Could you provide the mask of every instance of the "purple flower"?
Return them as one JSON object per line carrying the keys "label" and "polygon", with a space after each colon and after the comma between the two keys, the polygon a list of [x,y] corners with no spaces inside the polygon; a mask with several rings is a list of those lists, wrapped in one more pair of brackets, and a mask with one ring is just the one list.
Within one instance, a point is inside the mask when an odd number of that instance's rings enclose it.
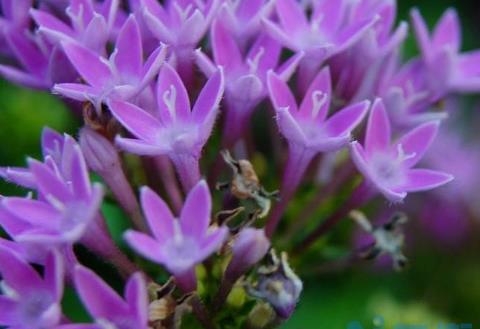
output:
{"label": "purple flower", "polygon": [[36,200],[28,198],[14,197],[3,198],[1,203],[6,211],[22,221],[18,224],[24,226],[23,222],[29,224],[30,228],[22,230],[15,237],[17,241],[71,243],[76,242],[83,236],[89,225],[94,219],[97,214],[103,195],[102,187],[98,184],[91,186],[89,179],[85,161],[78,145],[74,144],[70,149],[70,153],[65,155],[66,160],[62,162],[63,168],[57,166],[52,158],[47,157],[45,164],[33,159],[29,160],[29,170],[35,181],[35,187],[39,193],[39,198]]}
{"label": "purple flower", "polygon": [[222,246],[228,235],[228,230],[224,227],[217,228],[209,227],[211,212],[211,197],[206,182],[202,180],[190,191],[181,212],[179,219],[175,218],[164,201],[149,188],[145,186],[141,192],[141,203],[153,237],[140,232],[130,231],[126,233],[125,238],[132,248],[145,257],[166,267],[175,277],[178,285],[185,291],[191,291],[196,289],[194,266],[202,262]]}
{"label": "purple flower", "polygon": [[299,2],[294,0],[284,0],[274,2],[279,21],[278,25],[267,18],[263,22],[268,33],[286,47],[294,51],[304,51],[305,55],[300,68],[300,84],[308,85],[323,62],[328,58],[343,51],[351,46],[362,37],[367,30],[372,26],[377,18],[370,18],[358,17],[358,20],[342,24],[346,17],[348,8],[345,0],[332,1],[326,0],[316,1],[310,19],[308,19],[305,10]]}
{"label": "purple flower", "polygon": [[33,0],[19,0],[14,2],[10,0],[11,1],[2,1],[0,4],[1,13],[3,14],[0,18],[0,53],[10,55],[10,52],[6,43],[5,37],[9,34],[17,33],[21,33],[29,28],[30,21],[29,10],[32,5]]}
{"label": "purple flower", "polygon": [[[89,325],[78,325],[78,328],[111,328],[134,329],[148,329],[148,298],[146,284],[144,279],[141,273],[137,273],[131,276],[127,283],[125,288],[124,299],[120,296],[98,276],[90,270],[82,266],[78,266],[75,270],[75,283],[76,289],[80,297],[88,311],[96,320],[97,326]],[[77,328],[67,324],[64,328]]]}
{"label": "purple flower", "polygon": [[165,58],[166,49],[163,44],[153,52],[144,64],[140,31],[134,16],[130,16],[123,26],[118,36],[115,49],[108,60],[75,42],[66,42],[62,43],[66,55],[82,78],[88,84],[70,83],[58,84],[54,86],[53,91],[70,98],[80,101],[91,101],[95,106],[97,111],[101,111],[101,103],[110,98],[124,100],[128,100],[137,95],[154,79]]}
{"label": "purple flower", "polygon": [[369,101],[360,102],[347,107],[337,112],[331,117],[327,119],[332,95],[330,73],[328,67],[319,73],[311,84],[299,108],[292,93],[285,82],[274,73],[270,71],[268,79],[270,96],[277,114],[277,121],[280,131],[292,148],[300,148],[312,153],[336,151],[347,144],[351,138],[351,131],[358,125],[365,115],[369,107]]}
{"label": "purple flower", "polygon": [[222,4],[216,17],[229,27],[228,28],[233,37],[239,45],[240,49],[244,49],[244,48],[252,38],[259,34],[262,29],[262,20],[264,17],[268,17],[274,8],[275,1],[267,0],[241,0],[237,1],[227,1]]}
{"label": "purple flower", "polygon": [[411,15],[413,26],[422,57],[423,62],[426,67],[424,74],[428,84],[432,99],[437,100],[445,95],[449,92],[476,92],[480,91],[480,51],[473,51],[464,53],[460,53],[461,40],[461,29],[457,14],[454,9],[450,9],[445,12],[430,35],[425,22],[417,9],[413,9]]}
{"label": "purple flower", "polygon": [[351,132],[361,121],[367,112],[370,105],[369,101],[360,102],[349,106],[335,113],[331,118],[327,119],[327,115],[329,110],[332,96],[331,81],[329,69],[325,67],[315,78],[310,85],[299,108],[287,84],[271,71],[268,76],[268,86],[271,99],[277,115],[276,119],[281,133],[287,140],[289,147],[289,157],[283,174],[281,193],[282,202],[274,209],[267,225],[267,236],[271,236],[289,200],[300,183],[301,179],[313,157],[319,153],[336,151],[347,145],[351,138]]}
{"label": "purple flower", "polygon": [[242,134],[255,107],[267,94],[267,71],[275,69],[284,81],[289,79],[303,55],[302,53],[295,55],[282,66],[277,69],[278,61],[280,57],[281,47],[277,41],[264,34],[260,34],[244,57],[235,40],[222,21],[216,20],[212,23],[211,35],[214,63],[200,51],[196,52],[198,65],[208,77],[217,71],[217,66],[223,66],[225,74],[225,83],[226,123],[224,129],[224,145],[231,146]]}
{"label": "purple flower", "polygon": [[60,257],[57,253],[50,254],[46,262],[43,278],[27,263],[10,251],[0,246],[0,273],[3,279],[1,287],[2,293],[0,296],[0,325],[12,328],[53,328],[59,323],[62,315],[60,302],[63,294],[63,287],[64,267]]}
{"label": "purple flower", "polygon": [[168,1],[163,7],[157,0],[142,0],[143,16],[146,24],[154,36],[161,42],[168,44],[174,56],[173,60],[178,71],[183,80],[189,85],[192,80],[193,69],[192,65],[194,58],[193,51],[196,47],[207,31],[212,20],[218,8],[220,0],[196,1]]}
{"label": "purple flower", "polygon": [[132,104],[112,99],[108,104],[111,111],[118,121],[137,138],[116,137],[116,142],[121,148],[129,152],[142,155],[168,155],[174,163],[186,190],[190,189],[200,178],[198,160],[203,147],[211,133],[218,111],[218,107],[224,86],[223,72],[220,68],[207,82],[200,93],[192,110],[190,110],[190,103],[186,88],[176,71],[169,64],[164,64],[159,74],[157,86],[157,110],[155,114],[151,114]]}
{"label": "purple flower", "polygon": [[412,192],[428,190],[445,184],[453,179],[451,175],[441,172],[425,169],[413,169],[423,156],[437,134],[439,122],[431,122],[422,124],[401,137],[397,142],[391,144],[391,133],[390,122],[385,108],[381,100],[377,99],[374,104],[368,122],[364,146],[355,141],[351,143],[350,148],[352,158],[357,168],[370,183],[389,200],[393,202],[400,202],[405,198],[408,192]]}
{"label": "purple flower", "polygon": [[76,42],[99,54],[103,54],[105,45],[109,38],[116,19],[119,6],[119,0],[108,0],[98,6],[91,0],[72,0],[66,12],[70,20],[70,26],[60,19],[49,13],[41,10],[31,9],[31,15],[39,27],[39,32],[46,36],[46,38],[54,44],[58,44],[62,41],[67,42]]}

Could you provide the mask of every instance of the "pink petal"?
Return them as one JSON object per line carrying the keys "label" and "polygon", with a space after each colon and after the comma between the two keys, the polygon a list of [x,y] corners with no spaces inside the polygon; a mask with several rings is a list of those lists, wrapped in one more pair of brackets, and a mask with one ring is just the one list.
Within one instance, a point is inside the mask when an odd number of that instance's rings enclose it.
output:
{"label": "pink petal", "polygon": [[180,223],[183,234],[193,237],[198,240],[204,237],[210,222],[211,212],[211,198],[208,186],[204,180],[202,180],[196,184],[188,194],[180,215]]}
{"label": "pink petal", "polygon": [[263,18],[262,23],[266,31],[271,37],[279,42],[286,47],[292,50],[298,51],[302,50],[298,45],[298,40],[294,40],[288,30],[284,31],[278,25],[274,23],[269,19]]}
{"label": "pink petal", "polygon": [[74,36],[72,29],[66,24],[60,20],[56,17],[45,11],[37,10],[32,8],[30,11],[32,17],[39,27],[40,32],[47,32],[47,34],[52,35],[64,34],[66,36],[73,38]]}
{"label": "pink petal", "polygon": [[47,256],[44,273],[45,283],[49,291],[53,293],[53,294],[57,300],[61,300],[63,294],[64,282],[65,268],[63,260],[60,254],[56,251],[53,251]]}
{"label": "pink petal", "polygon": [[401,190],[402,189],[409,192],[424,191],[432,189],[443,185],[453,180],[453,176],[442,172],[432,170],[424,169],[410,169],[407,174],[407,180],[405,184],[401,186]]}
{"label": "pink petal", "polygon": [[434,48],[439,49],[445,46],[449,46],[456,52],[460,51],[461,39],[461,29],[459,20],[458,15],[455,9],[450,8],[443,14],[436,26],[433,32],[432,39],[432,43]]}
{"label": "pink petal", "polygon": [[126,285],[125,292],[125,298],[133,314],[134,314],[140,317],[138,320],[139,323],[148,323],[148,297],[146,283],[144,278],[141,273],[137,272],[131,276]]}
{"label": "pink petal", "polygon": [[59,215],[57,210],[47,203],[40,201],[28,199],[17,197],[10,197],[2,200],[2,203],[6,210],[12,214],[34,225],[44,225],[48,227],[55,227],[58,222],[58,217]]}
{"label": "pink petal", "polygon": [[115,139],[116,145],[118,145],[121,149],[125,151],[133,154],[150,156],[163,155],[170,151],[169,145],[162,145],[164,146],[152,144],[136,139],[124,138],[117,136]]}
{"label": "pink petal", "polygon": [[97,89],[93,87],[86,85],[74,83],[61,83],[53,85],[53,93],[59,94],[66,97],[79,101],[89,101],[95,103],[97,102],[97,98],[101,95],[97,91]]}
{"label": "pink petal", "polygon": [[297,112],[297,107],[295,99],[287,84],[282,80],[271,70],[267,75],[267,82],[270,98],[274,106],[277,111],[282,108],[286,108],[289,112],[295,115]]}
{"label": "pink petal", "polygon": [[215,20],[212,25],[211,36],[211,40],[214,60],[217,65],[224,66],[227,72],[234,72],[241,66],[242,62],[242,56],[238,47],[233,37],[232,32],[227,29],[222,21],[218,20]]}
{"label": "pink petal", "polygon": [[291,33],[294,33],[301,30],[308,30],[309,28],[306,16],[304,10],[299,2],[292,0],[283,0],[281,1],[276,1],[276,12],[280,20],[283,30],[288,31]]}
{"label": "pink petal", "polygon": [[139,79],[142,68],[143,57],[142,42],[139,28],[135,18],[132,14],[127,20],[120,31],[116,43],[116,53],[114,61],[119,73],[127,79],[132,79],[134,81]]}
{"label": "pink petal", "polygon": [[[330,71],[328,67],[326,67],[316,75],[315,79],[311,83],[304,97],[300,107],[300,113],[302,117],[315,119],[316,122],[323,122],[327,116],[330,105],[331,95],[332,92],[331,87],[331,78]],[[314,98],[323,97],[321,96],[317,96],[313,93],[318,93],[319,91],[322,95],[326,95],[326,100],[323,104],[319,109],[315,109]],[[314,111],[318,111],[315,114]]]}
{"label": "pink petal", "polygon": [[161,44],[157,49],[153,51],[147,59],[143,67],[142,72],[142,80],[139,89],[142,90],[154,79],[161,67],[165,60],[167,52],[167,45]]}
{"label": "pink petal", "polygon": [[192,117],[194,122],[201,124],[208,117],[211,112],[215,112],[218,108],[221,99],[223,95],[225,82],[224,83],[224,78],[223,69],[219,69],[211,76],[201,91],[198,97],[192,110]]}
{"label": "pink petal", "polygon": [[75,269],[74,277],[76,289],[84,305],[92,316],[98,318],[111,319],[116,317],[125,316],[128,312],[128,307],[116,292],[92,271],[82,266],[78,265]]}
{"label": "pink petal", "polygon": [[428,28],[425,22],[418,9],[414,8],[410,13],[411,18],[414,32],[417,40],[417,43],[420,49],[422,54],[427,60],[431,58],[433,50],[429,34]]}
{"label": "pink petal", "polygon": [[[169,64],[165,63],[159,73],[157,85],[157,101],[161,118],[163,123],[173,122],[178,118],[185,121],[188,121],[190,117],[190,103],[187,91],[178,73]],[[172,102],[172,104],[167,104],[168,102]],[[169,110],[168,106],[172,107]]]}
{"label": "pink petal", "polygon": [[149,142],[156,143],[158,142],[157,137],[162,128],[162,124],[150,114],[135,105],[123,101],[111,100],[108,104],[110,110],[117,120],[135,136]]}
{"label": "pink petal", "polygon": [[371,154],[377,151],[386,151],[390,144],[391,132],[391,128],[389,119],[385,108],[382,99],[376,99],[372,107],[369,118],[366,130],[366,134],[364,146],[367,154]]}
{"label": "pink petal", "polygon": [[[246,57],[246,61],[251,61],[253,62],[258,61],[258,65],[257,68],[256,73],[263,81],[266,77],[267,70],[274,69],[277,65],[282,48],[278,41],[269,36],[265,34],[261,34],[255,41],[255,42],[251,47]],[[257,61],[257,57],[259,58]]]}
{"label": "pink petal", "polygon": [[277,113],[276,118],[277,124],[282,135],[290,142],[298,144],[302,146],[306,145],[307,141],[306,137],[302,130],[301,126],[296,120],[292,114],[287,109],[283,107],[276,110]]}
{"label": "pink petal", "polygon": [[129,245],[130,245],[132,249],[144,257],[156,263],[165,264],[165,258],[162,252],[162,244],[148,235],[134,231],[130,230],[125,233],[124,238]]}
{"label": "pink petal", "polygon": [[50,81],[48,81],[43,78],[34,76],[32,74],[26,73],[15,68],[0,64],[0,74],[6,79],[14,83],[24,86],[37,89],[50,89]]}
{"label": "pink petal", "polygon": [[206,259],[221,248],[223,244],[228,236],[228,229],[224,227],[216,228],[215,231],[210,234],[203,242],[200,248],[199,252],[197,256],[196,263],[199,263]]}
{"label": "pink petal", "polygon": [[338,30],[345,18],[344,16],[345,12],[346,5],[344,0],[336,0],[334,1],[325,0],[321,1],[316,1],[313,14],[312,19],[321,19],[319,25],[319,30],[324,31],[328,34],[333,34]]}
{"label": "pink petal", "polygon": [[[0,296],[0,309],[2,310],[0,313],[0,325],[6,325],[6,326],[18,324],[20,321],[17,310],[18,308],[18,302],[15,301],[4,296]],[[14,327],[10,327],[8,328],[12,328]]]}
{"label": "pink petal", "polygon": [[16,57],[27,70],[35,75],[40,76],[45,76],[47,65],[48,67],[48,61],[44,54],[40,50],[33,40],[30,39],[26,33],[9,33],[6,37],[9,44]]}
{"label": "pink petal", "polygon": [[19,258],[9,250],[2,247],[0,247],[0,273],[3,279],[7,283],[9,287],[18,293],[20,298],[24,295],[28,295],[35,291],[44,290],[44,284],[39,275],[30,265]]}
{"label": "pink petal", "polygon": [[87,83],[94,87],[102,89],[109,83],[112,78],[112,74],[108,65],[102,61],[100,56],[88,49],[76,43],[70,42],[72,43],[62,43],[65,53],[77,71]]}
{"label": "pink petal", "polygon": [[437,135],[439,126],[439,122],[428,122],[417,127],[412,130],[403,136],[397,141],[396,145],[401,145],[405,155],[413,155],[410,159],[405,160],[404,164],[408,167],[412,167],[419,162]]}
{"label": "pink petal", "polygon": [[167,205],[162,198],[159,197],[154,191],[147,187],[143,187],[141,190],[141,202],[143,210],[152,234],[160,241],[165,241],[172,237],[174,233],[174,216]]}
{"label": "pink petal", "polygon": [[361,122],[367,113],[370,105],[370,101],[364,101],[349,106],[337,112],[330,118],[326,121],[325,126],[326,129],[331,136],[341,136],[346,134],[350,134],[353,129]]}
{"label": "pink petal", "polygon": [[86,199],[90,197],[92,192],[87,166],[81,150],[78,144],[74,147],[71,159],[71,165],[70,163],[72,189],[77,197]]}
{"label": "pink petal", "polygon": [[38,189],[44,197],[53,196],[57,199],[63,202],[67,201],[73,196],[64,181],[62,181],[54,171],[46,165],[30,158],[29,163],[29,167],[36,180]]}

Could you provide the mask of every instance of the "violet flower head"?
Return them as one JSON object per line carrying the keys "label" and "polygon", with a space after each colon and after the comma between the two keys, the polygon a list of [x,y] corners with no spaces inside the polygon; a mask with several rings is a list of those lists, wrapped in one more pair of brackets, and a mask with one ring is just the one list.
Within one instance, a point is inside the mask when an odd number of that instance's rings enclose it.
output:
{"label": "violet flower head", "polygon": [[133,14],[127,20],[119,33],[114,50],[108,60],[78,43],[66,41],[62,43],[65,54],[82,78],[88,84],[70,83],[55,84],[53,91],[67,97],[80,101],[89,101],[94,104],[96,109],[100,112],[102,102],[111,99],[128,100],[142,92],[155,77],[164,61],[166,53],[166,48],[163,44],[155,50],[143,64],[143,57],[142,42],[139,27]]}
{"label": "violet flower head", "polygon": [[[141,273],[136,273],[131,276],[126,284],[124,298],[120,296],[98,276],[92,271],[82,266],[78,265],[75,271],[75,285],[78,293],[87,310],[97,322],[96,328],[148,329],[148,299],[146,283]],[[93,325],[78,325],[80,329],[94,327]],[[68,324],[64,328],[70,328]]]}
{"label": "violet flower head", "polygon": [[196,289],[196,281],[194,267],[206,259],[221,247],[227,238],[228,232],[226,227],[209,227],[211,215],[211,196],[206,182],[202,180],[189,193],[181,212],[179,219],[175,218],[165,202],[148,187],[144,187],[141,192],[141,203],[153,237],[140,232],[130,231],[126,233],[125,238],[132,248],[145,257],[157,263],[164,265],[175,277],[178,285],[185,291],[191,291]]}
{"label": "violet flower head", "polygon": [[8,55],[11,54],[9,50],[5,39],[7,34],[20,33],[28,29],[30,22],[29,10],[32,5],[32,0],[22,0],[16,1],[8,0],[0,2],[0,7],[2,15],[3,14],[0,18],[0,53]]}
{"label": "violet flower head", "polygon": [[461,41],[461,28],[457,12],[453,9],[448,9],[442,16],[430,35],[427,26],[420,13],[417,9],[413,9],[411,13],[412,23],[417,40],[421,53],[423,62],[426,68],[425,76],[429,85],[429,89],[431,96],[435,101],[444,96],[449,92],[476,92],[480,91],[480,51],[473,51],[464,53],[460,53]]}
{"label": "violet flower head", "polygon": [[24,230],[14,238],[18,241],[61,243],[72,243],[80,240],[97,214],[103,195],[103,189],[99,184],[91,185],[88,175],[87,167],[79,146],[68,137],[67,142],[71,147],[65,155],[65,160],[60,164],[64,167],[59,167],[51,157],[47,157],[45,164],[35,160],[29,160],[29,170],[35,181],[35,188],[39,193],[39,198],[35,199],[16,197],[7,197],[2,199],[1,203],[5,210],[22,221],[30,225],[30,229]]}
{"label": "violet flower head", "polygon": [[437,134],[439,122],[431,122],[420,125],[409,132],[392,144],[390,122],[385,108],[381,99],[377,99],[371,111],[367,127],[364,145],[360,145],[357,141],[351,143],[350,148],[352,158],[357,168],[365,178],[371,184],[391,202],[400,202],[405,198],[408,192],[424,191],[438,187],[445,184],[454,178],[450,175],[445,173],[427,169],[414,169],[413,167],[419,162]]}
{"label": "violet flower head", "polygon": [[63,293],[63,288],[64,266],[60,257],[56,252],[49,255],[45,265],[44,276],[43,278],[27,263],[10,251],[0,246],[0,274],[3,279],[0,289],[2,293],[0,296],[0,326],[6,326],[10,328],[54,328],[61,320],[62,313],[60,305]]}
{"label": "violet flower head", "polygon": [[49,12],[41,10],[31,9],[31,16],[37,24],[39,32],[55,45],[61,42],[75,42],[99,54],[103,54],[106,43],[109,39],[116,20],[119,7],[119,0],[106,0],[101,5],[92,0],[74,0],[70,2],[70,6],[66,9],[66,13],[70,20],[70,24],[66,23]]}
{"label": "violet flower head", "polygon": [[244,57],[231,32],[227,28],[222,20],[216,19],[212,24],[211,35],[214,63],[198,49],[196,53],[197,63],[206,75],[210,76],[217,70],[217,66],[223,66],[225,75],[225,86],[226,122],[224,130],[224,145],[232,144],[241,136],[256,105],[267,96],[267,72],[274,69],[285,82],[294,72],[296,67],[303,56],[302,51],[292,57],[281,66],[277,68],[282,46],[275,40],[265,34],[261,34],[254,42]]}
{"label": "violet flower head", "polygon": [[157,86],[157,110],[155,114],[148,113],[137,106],[123,101],[111,100],[108,104],[111,111],[118,121],[137,138],[116,137],[116,142],[123,150],[140,155],[168,155],[175,165],[178,173],[186,190],[190,189],[200,178],[198,160],[203,147],[211,133],[218,110],[218,106],[223,93],[224,85],[223,71],[220,67],[206,83],[199,95],[194,106],[190,110],[190,103],[187,91],[177,72],[168,64],[164,64],[159,74]]}

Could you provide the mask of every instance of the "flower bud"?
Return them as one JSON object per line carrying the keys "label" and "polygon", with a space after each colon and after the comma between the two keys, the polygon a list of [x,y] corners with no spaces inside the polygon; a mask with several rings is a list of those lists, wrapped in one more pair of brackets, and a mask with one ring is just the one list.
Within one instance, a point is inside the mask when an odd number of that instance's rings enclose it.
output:
{"label": "flower bud", "polygon": [[88,126],[85,126],[80,133],[80,145],[88,166],[94,171],[103,176],[105,174],[118,167],[120,163],[120,160],[117,152],[111,142]]}
{"label": "flower bud", "polygon": [[227,270],[227,275],[232,276],[239,276],[264,257],[270,247],[270,242],[266,236],[263,229],[245,228],[238,235],[232,247],[233,256]]}

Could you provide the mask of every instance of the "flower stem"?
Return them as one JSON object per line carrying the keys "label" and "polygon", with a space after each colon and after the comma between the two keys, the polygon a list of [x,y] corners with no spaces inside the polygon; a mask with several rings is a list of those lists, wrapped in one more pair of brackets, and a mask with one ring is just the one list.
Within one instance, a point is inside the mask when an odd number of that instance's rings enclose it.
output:
{"label": "flower stem", "polygon": [[299,185],[308,166],[315,154],[312,152],[303,148],[300,148],[294,145],[290,145],[289,150],[289,156],[284,172],[280,194],[280,202],[276,203],[268,220],[266,227],[266,236],[271,238],[283,214],[287,207],[289,201]]}
{"label": "flower stem", "polygon": [[376,191],[367,183],[364,181],[355,189],[347,202],[325,220],[317,226],[317,228],[313,231],[299,244],[293,250],[292,254],[296,255],[300,254],[307,249],[345,217],[350,211],[363,205],[369,201],[374,196]]}
{"label": "flower stem", "polygon": [[176,180],[174,168],[172,166],[168,157],[164,156],[157,156],[155,159],[155,163],[157,167],[164,186],[170,200],[174,209],[177,214],[179,213],[182,206],[182,195],[180,189],[179,191],[178,183]]}
{"label": "flower stem", "polygon": [[196,184],[201,178],[198,158],[188,154],[171,154],[170,158],[174,164],[177,173],[180,179],[183,188],[185,193],[188,193]]}

